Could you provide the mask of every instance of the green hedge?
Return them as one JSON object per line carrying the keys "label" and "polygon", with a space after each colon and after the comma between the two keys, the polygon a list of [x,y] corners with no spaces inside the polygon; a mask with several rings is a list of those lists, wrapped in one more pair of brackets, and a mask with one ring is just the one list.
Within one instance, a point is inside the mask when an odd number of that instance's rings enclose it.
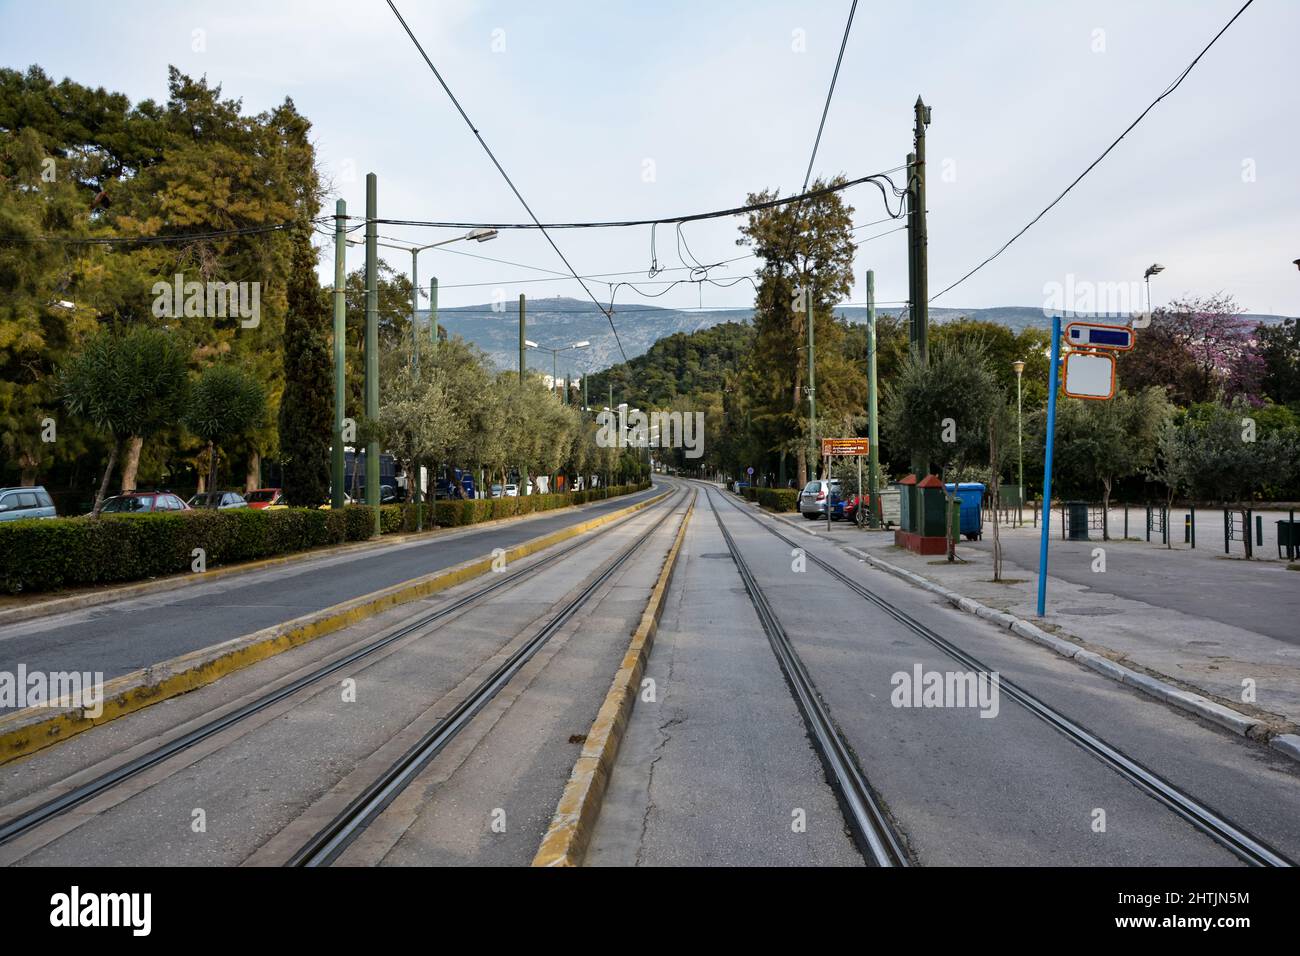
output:
{"label": "green hedge", "polygon": [[799,490],[784,488],[757,488],[748,486],[741,489],[741,495],[748,500],[756,502],[762,506],[778,512],[792,512],[797,510],[798,504]]}
{"label": "green hedge", "polygon": [[[33,593],[62,588],[131,581],[192,570],[194,548],[203,548],[207,567],[284,555],[322,546],[369,539],[373,535],[374,513],[369,507],[356,505],[337,510],[314,509],[195,511],[138,515],[109,515],[0,523],[0,592]],[[558,508],[642,490],[650,485],[644,483],[583,492],[481,500],[436,502],[432,509],[437,525],[452,526]],[[385,505],[380,508],[381,534],[415,530],[416,506]],[[426,527],[431,508],[424,504]]]}

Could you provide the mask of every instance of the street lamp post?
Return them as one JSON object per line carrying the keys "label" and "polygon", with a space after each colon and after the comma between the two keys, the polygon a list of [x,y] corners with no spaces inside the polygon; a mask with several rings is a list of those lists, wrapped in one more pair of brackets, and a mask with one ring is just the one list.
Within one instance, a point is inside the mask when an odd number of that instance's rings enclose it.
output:
{"label": "street lamp post", "polygon": [[1018,479],[1019,485],[1017,527],[1023,525],[1023,502],[1025,495],[1025,490],[1023,474],[1023,445],[1022,422],[1022,374],[1026,364],[1021,360],[1017,360],[1012,363],[1017,379],[1017,425],[1018,447]]}
{"label": "street lamp post", "polygon": [[[552,391],[554,392],[558,379],[558,354],[565,351],[590,347],[590,342],[586,340],[557,348],[550,348],[539,344],[531,340],[525,340],[524,346],[551,353],[553,360]],[[564,404],[569,404],[568,390],[566,386],[563,400]]]}
{"label": "street lamp post", "polygon": [[[419,374],[419,352],[418,309],[419,288],[418,275],[418,255],[421,251],[467,240],[482,242],[495,238],[499,233],[493,229],[474,229],[464,235],[434,243],[417,246],[408,246],[378,241],[374,235],[373,224],[371,220],[367,225],[367,246],[368,256],[372,254],[374,245],[411,252],[411,283],[412,369],[417,379]],[[421,465],[417,460],[410,463],[413,474],[411,482],[414,502],[417,506],[417,531],[422,530],[421,491]],[[436,349],[437,337],[436,311],[437,281],[435,277],[431,282],[429,294],[432,344]],[[377,308],[377,281],[373,277],[372,260],[367,258],[367,310],[373,307]],[[376,382],[375,409],[370,409],[369,390],[367,394],[367,415],[378,414],[377,380]],[[377,487],[378,475],[378,456],[375,452],[375,482]],[[370,480],[370,464],[368,460],[366,477]],[[368,215],[373,220],[373,215],[368,208]],[[376,526],[379,519],[376,510]],[[367,345],[370,345],[368,330]],[[367,364],[368,376],[371,367]],[[372,450],[368,448],[368,459]]]}
{"label": "street lamp post", "polygon": [[[474,229],[461,236],[434,243],[417,246],[409,246],[377,241],[376,245],[410,252],[412,257],[411,276],[412,291],[411,306],[412,341],[412,368],[418,374],[419,366],[419,339],[417,315],[419,290],[418,275],[418,254],[423,251],[462,241],[484,242],[496,238],[499,232],[494,229]],[[437,278],[432,278],[429,291],[431,323],[430,328],[432,345],[436,348],[437,339],[436,299]]]}
{"label": "street lamp post", "polygon": [[1144,276],[1146,287],[1147,313],[1149,317],[1151,313],[1150,277],[1154,275],[1157,275],[1163,271],[1165,267],[1159,263],[1155,263],[1146,269]]}

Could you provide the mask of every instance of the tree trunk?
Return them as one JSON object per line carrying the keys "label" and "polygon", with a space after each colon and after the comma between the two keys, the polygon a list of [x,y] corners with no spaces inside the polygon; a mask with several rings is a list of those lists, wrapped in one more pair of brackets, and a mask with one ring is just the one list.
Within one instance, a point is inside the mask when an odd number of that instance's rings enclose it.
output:
{"label": "tree trunk", "polygon": [[254,450],[249,454],[245,480],[245,491],[250,492],[256,489],[260,486],[260,452]]}
{"label": "tree trunk", "polygon": [[208,492],[215,492],[217,488],[217,453],[215,443],[212,441],[209,442],[209,465],[208,488]]}
{"label": "tree trunk", "polygon": [[19,456],[20,474],[20,485],[24,487],[34,487],[38,473],[39,461],[37,457],[29,452],[24,452]]}
{"label": "tree trunk", "polygon": [[120,442],[115,439],[110,446],[109,458],[100,485],[95,501],[91,517],[99,517],[104,499],[106,495],[110,479],[116,464]]}
{"label": "tree trunk", "polygon": [[123,493],[134,490],[137,485],[137,478],[139,462],[142,450],[143,438],[139,436],[132,436],[128,441],[125,455],[122,462],[121,473],[121,484],[120,489]]}
{"label": "tree trunk", "polygon": [[1112,487],[1112,480],[1109,478],[1103,478],[1103,541],[1110,541],[1108,530],[1108,520],[1109,504]]}

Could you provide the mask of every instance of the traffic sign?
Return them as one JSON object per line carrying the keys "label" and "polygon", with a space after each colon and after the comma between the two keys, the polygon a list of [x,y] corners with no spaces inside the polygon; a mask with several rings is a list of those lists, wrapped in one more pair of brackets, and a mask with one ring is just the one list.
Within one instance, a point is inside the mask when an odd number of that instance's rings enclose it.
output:
{"label": "traffic sign", "polygon": [[747,469],[747,474],[751,476],[754,474],[754,470],[755,470],[753,466],[749,466]]}
{"label": "traffic sign", "polygon": [[869,438],[822,438],[822,457],[835,456],[867,456],[869,452]]}
{"label": "traffic sign", "polygon": [[1103,400],[1111,398],[1115,390],[1116,365],[1114,355],[1106,352],[1086,351],[1079,350],[1067,353],[1064,357],[1064,392],[1067,396],[1080,399]]}
{"label": "traffic sign", "polygon": [[1134,348],[1134,333],[1131,327],[1087,322],[1072,322],[1067,325],[1065,331],[1066,342],[1072,347],[1079,348],[1125,351]]}

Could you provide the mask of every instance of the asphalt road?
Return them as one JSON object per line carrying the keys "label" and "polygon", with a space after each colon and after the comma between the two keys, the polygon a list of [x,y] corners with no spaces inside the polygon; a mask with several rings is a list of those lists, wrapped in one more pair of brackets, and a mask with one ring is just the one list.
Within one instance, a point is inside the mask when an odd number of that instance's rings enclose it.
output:
{"label": "asphalt road", "polygon": [[106,680],[174,657],[244,635],[492,552],[580,523],[661,493],[662,485],[643,492],[517,522],[449,534],[421,542],[314,560],[225,577],[171,592],[113,603],[0,628],[0,671],[15,672],[20,662],[30,671],[102,672]]}

